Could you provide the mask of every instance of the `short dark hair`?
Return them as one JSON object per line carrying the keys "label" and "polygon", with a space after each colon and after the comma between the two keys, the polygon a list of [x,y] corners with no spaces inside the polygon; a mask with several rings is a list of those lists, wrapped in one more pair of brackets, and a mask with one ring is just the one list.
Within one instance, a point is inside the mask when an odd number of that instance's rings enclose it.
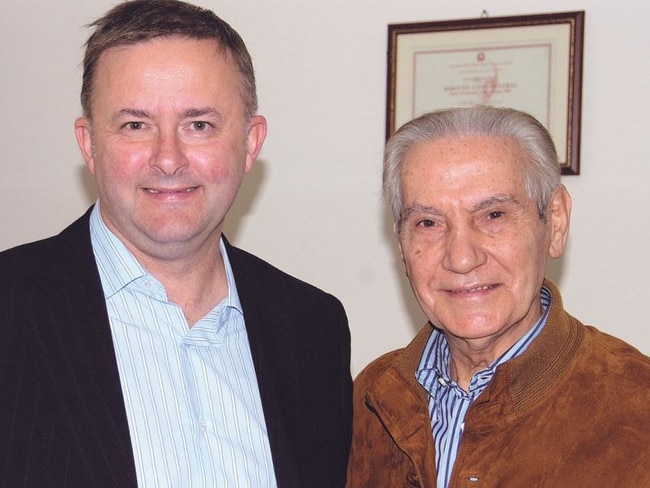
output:
{"label": "short dark hair", "polygon": [[112,47],[134,44],[161,37],[177,36],[200,40],[214,40],[218,48],[232,56],[240,73],[242,84],[242,98],[245,105],[245,114],[249,120],[257,111],[257,98],[254,71],[250,55],[241,37],[232,27],[211,11],[177,0],[129,0],[114,7],[103,16],[89,25],[95,29],[85,44],[86,48],[83,63],[83,74],[81,96],[81,103],[84,116],[91,117],[91,104],[95,74],[99,60],[103,52]]}

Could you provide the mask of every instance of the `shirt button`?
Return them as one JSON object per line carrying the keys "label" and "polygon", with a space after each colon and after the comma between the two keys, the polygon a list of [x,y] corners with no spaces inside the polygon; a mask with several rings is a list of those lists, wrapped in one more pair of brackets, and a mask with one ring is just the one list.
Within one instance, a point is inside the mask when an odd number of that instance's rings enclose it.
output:
{"label": "shirt button", "polygon": [[204,418],[200,418],[199,420],[199,424],[202,429],[205,430],[208,428],[209,424],[208,420]]}

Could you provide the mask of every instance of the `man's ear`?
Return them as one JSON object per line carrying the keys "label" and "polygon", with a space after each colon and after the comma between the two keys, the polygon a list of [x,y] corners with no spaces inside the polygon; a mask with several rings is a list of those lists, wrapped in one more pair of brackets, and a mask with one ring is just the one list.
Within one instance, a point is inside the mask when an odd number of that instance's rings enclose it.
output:
{"label": "man's ear", "polygon": [[568,238],[572,203],[570,195],[564,185],[560,185],[554,193],[549,206],[547,216],[550,222],[551,230],[551,237],[549,249],[549,256],[553,258],[557,258],[561,256],[565,248]]}
{"label": "man's ear", "polygon": [[397,241],[400,254],[402,261],[404,261],[404,258],[402,246],[400,238],[400,228],[398,222],[393,221],[393,231],[395,235]]}
{"label": "man's ear", "polygon": [[77,119],[75,122],[75,135],[80,149],[89,171],[94,176],[94,155],[92,139],[92,129],[90,119],[83,117]]}
{"label": "man's ear", "polygon": [[395,233],[397,240],[397,242],[401,260],[405,274],[407,277],[409,276],[408,269],[406,262],[404,258],[404,254],[402,245],[400,237],[400,226],[397,222],[393,222],[393,232]]}
{"label": "man's ear", "polygon": [[267,133],[267,123],[265,118],[260,115],[256,115],[251,118],[248,129],[248,133],[246,142],[247,144],[247,151],[245,172],[247,172],[251,170],[256,159],[261,149]]}

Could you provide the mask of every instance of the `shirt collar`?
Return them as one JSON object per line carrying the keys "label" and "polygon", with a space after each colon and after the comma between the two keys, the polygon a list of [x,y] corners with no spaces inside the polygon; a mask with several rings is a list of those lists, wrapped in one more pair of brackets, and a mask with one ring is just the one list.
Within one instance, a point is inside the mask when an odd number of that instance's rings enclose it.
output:
{"label": "shirt collar", "polygon": [[[126,287],[142,278],[157,281],[153,276],[148,273],[135,257],[106,225],[100,213],[100,204],[99,199],[91,212],[90,221],[90,230],[92,246],[99,272],[105,298],[108,299],[118,293]],[[242,313],[242,309],[237,290],[232,269],[223,238],[220,238],[219,248],[224,264],[228,288],[228,294],[221,306],[233,308]]]}

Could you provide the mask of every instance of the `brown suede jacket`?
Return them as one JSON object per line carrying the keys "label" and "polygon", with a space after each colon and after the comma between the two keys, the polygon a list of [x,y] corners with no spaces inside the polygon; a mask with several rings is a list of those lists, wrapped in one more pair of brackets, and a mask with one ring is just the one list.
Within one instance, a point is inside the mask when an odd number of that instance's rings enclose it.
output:
{"label": "brown suede jacket", "polygon": [[[550,314],[545,328],[524,354],[502,365],[489,385],[468,411],[462,441],[448,488],[650,488],[650,359],[622,341],[582,324],[564,311],[558,289],[546,280],[553,296]],[[347,488],[436,487],[435,452],[428,412],[427,393],[416,380],[414,374],[432,329],[427,324],[407,348],[382,356],[369,365],[355,380],[353,441],[348,470]]]}

